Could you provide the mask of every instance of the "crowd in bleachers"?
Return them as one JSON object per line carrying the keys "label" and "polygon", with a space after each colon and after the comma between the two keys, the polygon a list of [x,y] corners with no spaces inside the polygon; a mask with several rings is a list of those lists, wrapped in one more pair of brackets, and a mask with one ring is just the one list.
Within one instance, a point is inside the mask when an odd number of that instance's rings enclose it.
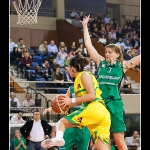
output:
{"label": "crowd in bleachers", "polygon": [[[30,81],[59,81],[60,83],[45,84],[48,87],[64,87],[68,88],[72,84],[73,80],[70,76],[68,72],[68,63],[70,59],[76,55],[83,55],[84,57],[88,57],[90,61],[89,65],[86,66],[85,69],[91,71],[95,75],[97,75],[97,67],[94,61],[90,59],[87,51],[85,47],[84,48],[84,43],[80,43],[80,47],[77,47],[75,42],[70,43],[70,47],[67,46],[63,41],[56,45],[54,40],[51,40],[48,45],[48,41],[44,41],[39,46],[37,50],[33,50],[26,47],[22,38],[19,38],[19,43],[15,44],[10,37],[9,49],[10,53],[10,63],[16,65],[17,67],[18,76],[25,78]],[[89,22],[89,31],[91,38],[95,38],[95,40],[104,46],[111,43],[114,43],[120,46],[122,52],[125,60],[128,60],[140,54],[140,21],[137,16],[132,22],[128,18],[122,29],[116,19],[112,19],[107,15],[103,18],[100,13],[96,16],[91,14],[91,19]],[[84,12],[82,16],[76,15],[71,17],[72,19],[81,24],[80,20],[83,20],[86,14]],[[46,92],[52,91],[56,93],[58,90],[50,90]],[[140,70],[140,65],[136,67]],[[71,82],[68,84],[63,81]],[[81,32],[83,27],[80,27]]]}

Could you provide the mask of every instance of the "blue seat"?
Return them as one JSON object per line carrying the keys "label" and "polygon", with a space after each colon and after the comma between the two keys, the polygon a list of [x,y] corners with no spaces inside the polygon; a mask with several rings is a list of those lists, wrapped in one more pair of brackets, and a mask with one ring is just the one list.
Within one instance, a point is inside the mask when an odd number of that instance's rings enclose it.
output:
{"label": "blue seat", "polygon": [[30,53],[34,52],[33,49],[29,48],[28,51]]}
{"label": "blue seat", "polygon": [[33,56],[33,62],[37,62],[40,66],[43,61],[42,57],[40,56]]}
{"label": "blue seat", "polygon": [[[37,87],[46,87],[46,83],[37,83],[37,85],[36,83]],[[36,78],[36,81],[41,81],[45,82],[45,79],[43,78]]]}
{"label": "blue seat", "polygon": [[33,57],[33,61],[35,59],[42,59],[42,57],[40,56],[34,55]]}
{"label": "blue seat", "polygon": [[34,67],[39,66],[38,62],[32,62],[31,67],[34,71],[34,68],[36,68]]}

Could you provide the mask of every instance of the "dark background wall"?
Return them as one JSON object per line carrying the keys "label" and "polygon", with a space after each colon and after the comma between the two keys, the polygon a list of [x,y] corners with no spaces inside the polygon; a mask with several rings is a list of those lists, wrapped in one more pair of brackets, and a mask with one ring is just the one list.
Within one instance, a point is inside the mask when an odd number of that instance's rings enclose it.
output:
{"label": "dark background wall", "polygon": [[76,10],[81,11],[83,11],[88,13],[89,12],[96,12],[105,13],[106,11],[106,0],[65,0],[65,10],[71,10],[73,6]]}

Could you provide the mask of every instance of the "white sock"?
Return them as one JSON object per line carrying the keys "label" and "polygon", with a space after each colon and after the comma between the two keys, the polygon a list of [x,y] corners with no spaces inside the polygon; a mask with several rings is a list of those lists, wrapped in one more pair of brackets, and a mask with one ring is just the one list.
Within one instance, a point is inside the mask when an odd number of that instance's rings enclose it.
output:
{"label": "white sock", "polygon": [[63,138],[63,133],[64,135],[63,131],[59,130],[56,132],[56,138]]}

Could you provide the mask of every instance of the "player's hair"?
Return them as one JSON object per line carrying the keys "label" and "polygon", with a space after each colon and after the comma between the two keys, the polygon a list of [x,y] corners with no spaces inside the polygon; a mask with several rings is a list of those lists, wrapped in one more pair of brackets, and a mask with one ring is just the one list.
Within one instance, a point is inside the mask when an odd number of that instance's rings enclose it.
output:
{"label": "player's hair", "polygon": [[78,55],[76,56],[71,58],[69,64],[71,66],[75,68],[77,68],[75,69],[79,72],[83,71],[85,66],[89,64],[89,61],[84,57],[80,55]]}

